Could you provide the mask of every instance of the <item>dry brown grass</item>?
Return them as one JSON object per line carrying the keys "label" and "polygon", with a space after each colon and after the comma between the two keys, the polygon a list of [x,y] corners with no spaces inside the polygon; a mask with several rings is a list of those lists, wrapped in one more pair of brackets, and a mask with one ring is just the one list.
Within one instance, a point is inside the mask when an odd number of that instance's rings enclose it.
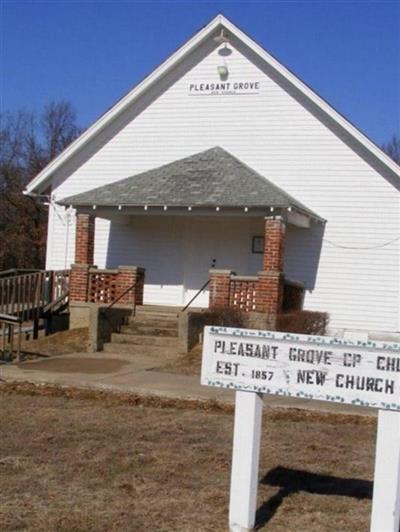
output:
{"label": "dry brown grass", "polygon": [[[2,384],[0,388],[2,437],[0,464],[0,487],[2,500],[0,514],[1,530],[58,531],[222,531],[227,529],[227,515],[232,432],[232,413],[228,407],[225,411],[192,402],[182,403],[154,398],[27,385]],[[259,508],[259,530],[312,532],[363,531],[368,529],[375,432],[375,420],[369,418],[277,410],[267,413],[264,419],[260,471]]]}
{"label": "dry brown grass", "polygon": [[160,367],[155,368],[157,371],[161,371],[180,374],[189,375],[200,375],[201,371],[202,349],[201,345],[196,345],[190,352],[186,353],[180,353],[176,358],[176,359],[165,364],[161,358],[160,361]]}
{"label": "dry brown grass", "polygon": [[47,336],[42,333],[40,337],[36,340],[31,339],[22,341],[21,346],[23,354],[33,354],[45,356],[50,356],[67,354],[77,352],[85,352],[87,348],[88,338],[88,328],[79,328],[70,330],[63,331]]}

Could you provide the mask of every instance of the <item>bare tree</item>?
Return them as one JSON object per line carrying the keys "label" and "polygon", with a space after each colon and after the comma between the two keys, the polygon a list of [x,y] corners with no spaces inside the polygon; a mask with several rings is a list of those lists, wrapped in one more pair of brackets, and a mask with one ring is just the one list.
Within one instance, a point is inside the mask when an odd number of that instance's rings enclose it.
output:
{"label": "bare tree", "polygon": [[27,183],[38,173],[74,139],[78,136],[80,130],[76,124],[76,115],[70,103],[63,101],[49,104],[38,118],[34,113],[24,110],[13,113],[4,113],[0,118],[0,270],[11,268],[42,268],[44,264],[47,212],[43,205],[22,193]]}
{"label": "bare tree", "polygon": [[69,102],[63,101],[56,103],[52,102],[46,106],[40,120],[42,130],[45,140],[45,156],[49,162],[57,155],[79,135],[80,129],[76,124],[76,114]]}
{"label": "bare tree", "polygon": [[382,145],[382,147],[383,151],[393,159],[396,163],[400,165],[400,138],[395,134],[394,134],[389,142],[386,143]]}

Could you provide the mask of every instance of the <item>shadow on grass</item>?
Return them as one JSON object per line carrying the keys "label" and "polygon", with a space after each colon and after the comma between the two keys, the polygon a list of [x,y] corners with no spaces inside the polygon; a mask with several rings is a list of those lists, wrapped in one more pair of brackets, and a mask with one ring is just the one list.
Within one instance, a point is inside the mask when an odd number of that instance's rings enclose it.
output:
{"label": "shadow on grass", "polygon": [[357,499],[371,499],[373,483],[365,480],[349,478],[343,478],[281,467],[276,467],[268,472],[261,481],[262,484],[280,487],[279,491],[257,509],[255,531],[261,528],[270,521],[285,498],[297,492],[304,491],[315,494],[353,497]]}

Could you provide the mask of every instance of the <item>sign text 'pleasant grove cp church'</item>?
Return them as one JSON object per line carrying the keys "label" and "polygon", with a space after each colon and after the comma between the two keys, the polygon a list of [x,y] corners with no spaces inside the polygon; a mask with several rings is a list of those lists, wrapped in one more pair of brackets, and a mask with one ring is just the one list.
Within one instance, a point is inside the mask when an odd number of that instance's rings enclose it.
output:
{"label": "sign text 'pleasant grove cp church'", "polygon": [[206,327],[204,337],[202,373],[201,384],[265,393],[367,406],[383,409],[400,410],[400,345],[374,342],[351,342],[335,338],[298,335],[283,333],[212,327]]}

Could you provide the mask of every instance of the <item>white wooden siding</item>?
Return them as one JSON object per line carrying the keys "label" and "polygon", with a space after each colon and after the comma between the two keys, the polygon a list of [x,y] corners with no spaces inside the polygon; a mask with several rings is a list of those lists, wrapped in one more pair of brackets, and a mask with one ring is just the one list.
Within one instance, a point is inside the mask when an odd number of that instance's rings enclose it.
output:
{"label": "white wooden siding", "polygon": [[[244,55],[241,51],[234,49],[232,55],[222,59],[216,51],[203,58],[146,107],[141,110],[133,120],[127,123],[128,112],[113,124],[114,135],[104,144],[106,133],[98,137],[80,156],[63,167],[54,179],[53,192],[60,198],[112,182],[217,145],[224,148],[327,219],[322,249],[318,258],[317,227],[310,231],[289,229],[288,236],[286,270],[290,277],[305,281],[308,289],[305,305],[309,308],[329,311],[333,328],[350,328],[383,331],[399,330],[399,242],[380,249],[345,249],[341,246],[357,248],[378,246],[399,236],[399,198],[397,190],[350,147]],[[259,94],[243,95],[189,96],[189,83],[218,82],[217,66],[225,61],[229,68],[229,82],[252,80],[261,82]],[[52,240],[48,253],[48,266],[59,267],[65,263],[65,228],[58,217],[51,216],[49,231]],[[108,236],[107,222],[98,222],[96,230],[96,257],[105,259]],[[73,262],[72,244],[67,262]],[[160,232],[160,242],[167,237]],[[86,160],[85,153],[92,154]]]}
{"label": "white wooden siding", "polygon": [[[146,266],[146,281],[144,295],[144,303],[180,306],[186,304],[206,281],[214,259],[215,268],[230,269],[244,275],[255,275],[262,267],[262,255],[251,253],[252,236],[259,235],[263,232],[263,219],[207,218],[191,218],[156,216],[125,216],[121,215],[109,220],[102,218],[96,218],[96,233],[94,261],[99,268],[113,268],[123,265]],[[65,238],[56,240],[49,234],[50,250],[53,260],[48,253],[48,268],[65,268]],[[203,295],[196,300],[196,306],[208,306],[208,294],[206,290]],[[70,261],[73,262],[74,233],[70,239]],[[55,227],[55,223],[50,223],[49,228]]]}

